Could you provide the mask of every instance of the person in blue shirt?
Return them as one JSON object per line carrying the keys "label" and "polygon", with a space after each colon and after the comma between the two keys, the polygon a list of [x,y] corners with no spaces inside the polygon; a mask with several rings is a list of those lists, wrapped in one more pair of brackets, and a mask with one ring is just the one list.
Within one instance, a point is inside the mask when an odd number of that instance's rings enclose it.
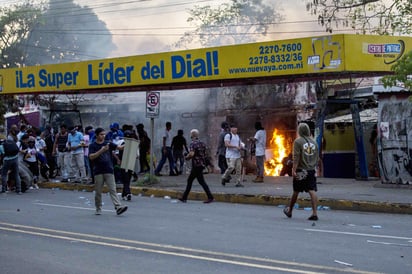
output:
{"label": "person in blue shirt", "polygon": [[110,125],[110,130],[106,135],[105,140],[110,141],[118,141],[119,139],[123,139],[124,135],[123,131],[120,129],[120,125],[116,122],[115,122]]}
{"label": "person in blue shirt", "polygon": [[84,159],[84,141],[83,134],[78,131],[76,127],[71,126],[69,127],[68,144],[68,149],[71,154],[71,167],[72,175],[75,179],[74,178],[75,182],[86,182],[87,180]]}

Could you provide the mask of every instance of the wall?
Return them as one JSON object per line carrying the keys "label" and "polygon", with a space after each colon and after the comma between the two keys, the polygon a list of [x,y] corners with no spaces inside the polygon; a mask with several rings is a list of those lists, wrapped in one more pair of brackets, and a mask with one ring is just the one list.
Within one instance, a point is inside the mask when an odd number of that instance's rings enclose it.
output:
{"label": "wall", "polygon": [[412,97],[408,92],[398,93],[384,93],[378,94],[379,101],[378,116],[378,131],[377,144],[378,160],[382,183],[404,184],[408,184],[412,183],[412,164],[411,160],[412,152]]}

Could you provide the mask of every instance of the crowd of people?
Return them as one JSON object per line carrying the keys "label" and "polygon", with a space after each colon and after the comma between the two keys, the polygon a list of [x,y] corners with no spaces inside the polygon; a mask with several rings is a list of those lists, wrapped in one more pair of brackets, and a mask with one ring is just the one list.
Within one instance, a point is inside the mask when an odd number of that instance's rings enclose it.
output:
{"label": "crowd of people", "polygon": [[[95,197],[96,215],[101,215],[102,200],[101,196],[104,184],[108,186],[112,202],[118,215],[122,214],[127,210],[127,206],[123,206],[117,196],[116,184],[123,184],[122,199],[130,201],[132,197],[130,189],[130,183],[133,177],[137,181],[137,174],[148,172],[153,161],[150,157],[151,141],[142,124],[136,125],[136,131],[132,125],[123,125],[121,129],[119,123],[112,123],[107,132],[102,128],[75,126],[60,125],[56,134],[49,125],[42,131],[23,125],[19,128],[15,125],[11,126],[8,135],[1,137],[0,152],[2,158],[2,193],[13,191],[20,195],[29,188],[36,189],[41,176],[46,180],[60,175],[63,182],[95,184]],[[191,160],[191,167],[186,189],[179,201],[186,202],[195,178],[203,188],[207,196],[205,203],[213,202],[214,198],[203,176],[204,170],[211,163],[207,151],[207,145],[199,139],[200,132],[196,129],[191,129],[190,134],[191,141],[189,145],[184,136],[184,131],[179,129],[176,136],[172,137],[172,122],[166,122],[162,139],[161,158],[157,166],[153,166],[155,175],[162,176],[161,172],[165,163],[169,162],[169,176],[176,176],[184,173],[185,160]],[[294,177],[294,190],[289,207],[284,212],[286,216],[291,217],[294,204],[300,191],[308,191],[313,201],[313,213],[309,220],[317,220],[316,203],[316,179],[313,171],[318,162],[316,143],[310,137],[309,127],[305,124],[301,124],[298,129],[299,136],[297,140],[304,142],[303,151],[299,150],[295,140],[293,156],[289,155],[289,163],[284,165],[290,169],[286,172]],[[242,152],[246,147],[237,132],[237,127],[233,124],[222,122],[216,155],[221,173],[221,182],[224,187],[234,177],[236,187],[243,187],[242,181],[243,171]],[[255,128],[256,132],[254,136],[246,139],[253,144],[257,170],[257,175],[253,182],[261,184],[264,180],[264,163],[266,139],[266,132],[260,122],[255,122]],[[139,172],[122,168],[123,152],[127,138],[138,141],[139,145],[136,154],[140,168]],[[298,178],[303,170],[308,173],[304,178],[309,186],[302,188],[302,178]],[[309,153],[305,147],[310,147]]]}

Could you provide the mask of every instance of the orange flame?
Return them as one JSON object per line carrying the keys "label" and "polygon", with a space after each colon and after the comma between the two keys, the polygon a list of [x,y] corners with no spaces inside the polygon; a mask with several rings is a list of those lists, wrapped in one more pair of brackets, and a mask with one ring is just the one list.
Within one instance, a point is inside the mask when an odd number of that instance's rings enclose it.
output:
{"label": "orange flame", "polygon": [[283,166],[282,164],[282,160],[288,155],[286,141],[286,137],[283,135],[279,133],[277,129],[274,129],[272,137],[270,141],[270,147],[273,151],[273,157],[265,162],[265,174],[268,176],[279,176]]}

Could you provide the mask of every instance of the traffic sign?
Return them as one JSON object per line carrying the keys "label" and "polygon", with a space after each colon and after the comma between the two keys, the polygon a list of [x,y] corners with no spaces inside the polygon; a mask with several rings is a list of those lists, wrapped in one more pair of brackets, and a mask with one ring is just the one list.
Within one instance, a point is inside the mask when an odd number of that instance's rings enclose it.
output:
{"label": "traffic sign", "polygon": [[149,118],[156,118],[159,116],[160,110],[160,92],[155,92],[149,91],[151,92],[146,92],[146,117]]}

